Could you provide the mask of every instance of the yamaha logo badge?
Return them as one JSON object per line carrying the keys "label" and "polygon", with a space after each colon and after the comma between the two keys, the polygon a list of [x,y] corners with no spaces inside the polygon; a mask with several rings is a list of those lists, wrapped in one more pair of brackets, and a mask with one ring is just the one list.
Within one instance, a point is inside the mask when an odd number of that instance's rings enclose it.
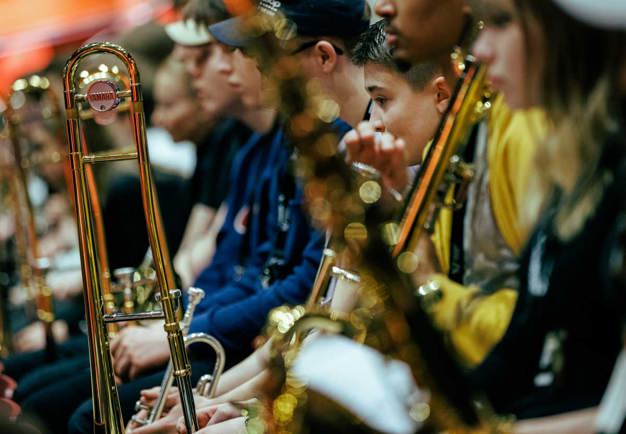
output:
{"label": "yamaha logo badge", "polygon": [[120,101],[117,95],[117,86],[112,82],[105,80],[99,80],[92,83],[87,90],[86,99],[92,109],[97,112],[106,112],[111,110],[118,106]]}
{"label": "yamaha logo badge", "polygon": [[277,0],[261,0],[258,6],[259,11],[260,11],[270,16],[274,16],[279,10],[281,6],[281,2]]}

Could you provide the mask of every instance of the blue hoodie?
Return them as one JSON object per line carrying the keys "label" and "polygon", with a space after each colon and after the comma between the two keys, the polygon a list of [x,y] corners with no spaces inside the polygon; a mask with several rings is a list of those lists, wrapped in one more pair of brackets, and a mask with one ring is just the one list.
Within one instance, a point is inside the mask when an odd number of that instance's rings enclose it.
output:
{"label": "blue hoodie", "polygon": [[[232,172],[233,180],[228,199],[228,214],[218,236],[218,243],[213,261],[201,274],[194,285],[205,290],[207,294],[196,310],[189,332],[203,332],[211,334],[221,342],[227,351],[248,352],[252,349],[251,342],[261,331],[270,310],[280,305],[303,303],[309,295],[321,256],[324,243],[324,235],[311,226],[302,207],[302,188],[290,173],[290,160],[293,148],[287,143],[280,127],[276,127],[266,135],[254,135],[238,155]],[[351,128],[345,122],[337,120],[333,125],[339,138]],[[272,278],[264,277],[269,269],[273,269]]]}

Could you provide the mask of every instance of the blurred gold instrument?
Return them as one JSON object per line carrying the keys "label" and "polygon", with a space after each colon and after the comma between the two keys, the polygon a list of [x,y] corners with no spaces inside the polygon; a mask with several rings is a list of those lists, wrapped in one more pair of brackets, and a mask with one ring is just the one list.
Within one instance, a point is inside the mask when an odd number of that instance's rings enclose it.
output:
{"label": "blurred gold instrument", "polygon": [[[124,433],[124,426],[113,371],[106,326],[110,323],[150,319],[164,318],[173,368],[173,375],[177,383],[188,433],[198,429],[195,413],[191,383],[191,370],[177,313],[181,291],[174,288],[174,278],[159,210],[157,197],[149,164],[144,115],[139,74],[134,58],[120,46],[105,42],[88,44],[77,50],[66,63],[64,74],[64,96],[67,122],[66,129],[74,191],[83,277],[91,372],[94,424],[96,432],[115,433]],[[94,227],[93,202],[97,195],[90,179],[90,168],[93,164],[122,160],[136,160],[138,165],[146,224],[159,288],[161,311],[127,314],[121,312],[105,315],[104,310],[103,282],[99,260],[100,249],[99,238]],[[135,148],[129,152],[116,150],[102,153],[92,153],[86,142],[80,112],[86,110],[101,113],[114,111],[123,101],[128,103]],[[80,78],[77,72],[82,61],[92,56],[107,54],[122,62],[127,70],[129,79],[126,87],[105,78],[95,80],[89,83],[84,92],[80,91]]]}
{"label": "blurred gold instrument", "polygon": [[16,249],[16,264],[21,286],[28,291],[28,299],[34,300],[36,317],[44,326],[46,341],[46,351],[49,358],[53,357],[55,344],[52,329],[54,318],[54,302],[52,293],[45,281],[45,276],[50,264],[49,259],[42,256],[39,246],[39,234],[34,205],[29,192],[29,181],[34,170],[48,164],[61,164],[62,156],[58,149],[50,149],[44,144],[35,144],[28,137],[29,130],[43,126],[52,133],[53,138],[58,138],[62,134],[59,102],[51,88],[48,78],[35,75],[14,81],[9,95],[6,112],[6,126],[12,154],[12,167],[6,168],[9,176],[13,201]]}

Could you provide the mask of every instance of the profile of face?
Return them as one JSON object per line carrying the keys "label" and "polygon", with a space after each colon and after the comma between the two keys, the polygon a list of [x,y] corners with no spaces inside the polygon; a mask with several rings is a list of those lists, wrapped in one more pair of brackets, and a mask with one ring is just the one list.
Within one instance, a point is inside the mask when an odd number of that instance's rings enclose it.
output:
{"label": "profile of face", "polygon": [[174,77],[165,70],[158,72],[155,78],[154,92],[155,106],[151,119],[153,124],[166,130],[175,142],[179,142],[187,140],[195,141],[201,139],[201,132],[206,131],[210,123],[207,115],[202,111],[198,102],[189,89],[189,84],[184,82],[180,77]]}
{"label": "profile of face", "polygon": [[[529,39],[525,34],[521,22],[521,18],[512,0],[481,0],[476,2],[476,9],[486,26],[479,34],[472,48],[474,55],[482,62],[488,65],[488,79],[495,90],[501,91],[507,103],[512,109],[525,109],[537,104],[538,100],[542,52],[540,41],[540,30],[536,28],[536,24],[529,19],[526,26],[533,33]],[[532,63],[534,68],[528,68],[529,60],[526,54],[532,51],[533,55]],[[527,50],[527,42],[532,43],[532,50]]]}
{"label": "profile of face", "polygon": [[230,112],[239,100],[239,94],[237,89],[229,85],[227,78],[231,62],[230,53],[217,43],[210,43],[205,45],[194,47],[177,45],[174,52],[174,57],[183,63],[187,72],[192,80],[192,85],[203,109],[211,119],[216,120]]}
{"label": "profile of face", "polygon": [[407,160],[410,165],[421,163],[424,147],[433,138],[441,118],[446,109],[451,94],[443,76],[434,77],[423,89],[419,90],[410,85],[404,76],[386,66],[374,64],[366,64],[364,69],[365,83],[366,88],[375,105],[371,117],[371,121],[380,121],[384,126],[386,131],[405,141],[406,145]]}
{"label": "profile of face", "polygon": [[238,90],[240,94],[242,106],[246,109],[258,109],[264,106],[263,85],[263,78],[255,59],[244,54],[238,49],[231,52],[232,60],[232,72],[228,78],[228,82],[231,87]]}
{"label": "profile of face", "polygon": [[376,13],[387,20],[387,42],[394,50],[394,58],[402,62],[413,63],[436,60],[449,53],[460,39],[469,9],[464,0],[377,0],[375,8]]}

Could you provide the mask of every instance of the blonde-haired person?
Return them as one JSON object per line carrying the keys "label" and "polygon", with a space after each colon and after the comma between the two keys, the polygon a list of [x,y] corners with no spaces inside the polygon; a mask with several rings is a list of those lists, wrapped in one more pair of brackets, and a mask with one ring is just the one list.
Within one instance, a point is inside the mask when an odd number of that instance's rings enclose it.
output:
{"label": "blonde-haired person", "polygon": [[[626,198],[626,137],[624,133],[626,98],[626,34],[622,31],[605,29],[579,21],[585,15],[569,15],[583,2],[560,0],[484,0],[477,3],[487,26],[474,47],[477,57],[490,65],[490,79],[512,106],[522,108],[537,105],[545,109],[551,125],[547,139],[539,144],[531,186],[536,198],[524,210],[529,217],[541,216],[522,257],[521,282],[517,305],[509,327],[502,340],[473,375],[475,382],[486,390],[496,409],[525,419],[583,410],[599,403],[607,384],[617,356],[623,346],[622,328],[626,310],[626,275],[624,265]],[[596,1],[593,9],[585,8],[593,14],[613,8],[624,16],[626,9],[615,1]],[[520,432],[529,427],[519,424]]]}

